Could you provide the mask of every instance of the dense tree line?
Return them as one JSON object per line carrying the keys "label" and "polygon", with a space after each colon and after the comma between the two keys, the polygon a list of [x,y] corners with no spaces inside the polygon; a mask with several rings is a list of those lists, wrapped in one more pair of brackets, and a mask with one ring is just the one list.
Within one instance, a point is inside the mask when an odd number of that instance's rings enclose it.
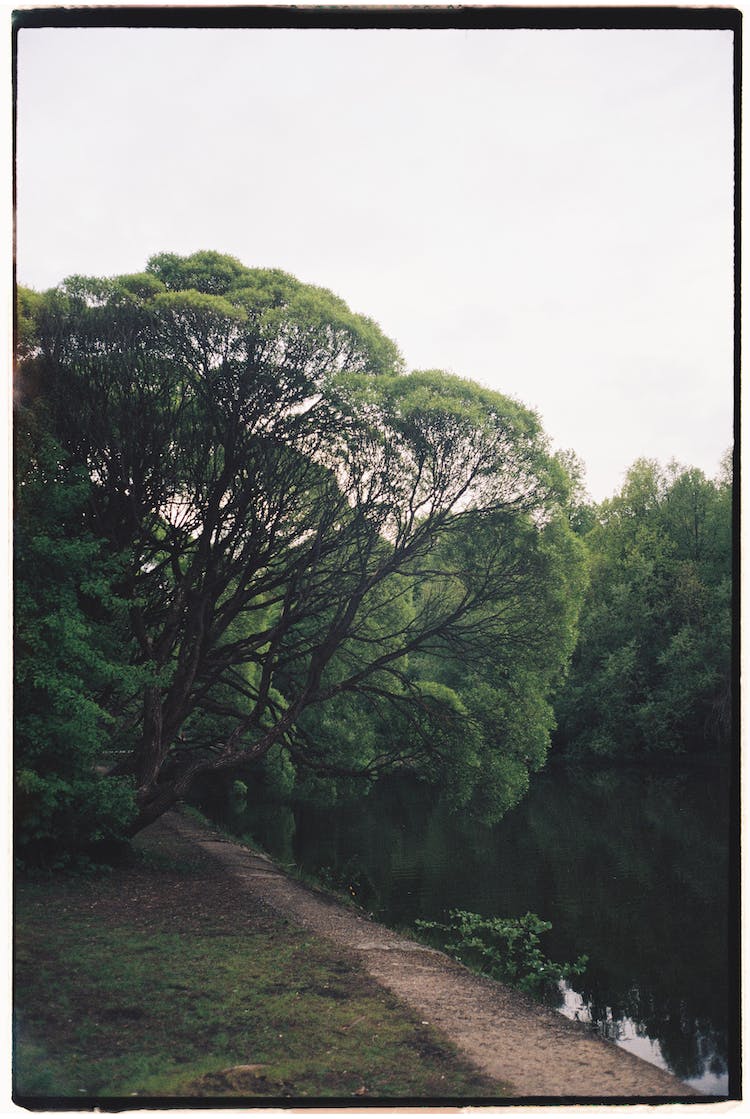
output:
{"label": "dense tree line", "polygon": [[44,858],[148,825],[206,776],[262,762],[282,780],[367,780],[395,767],[415,772],[449,790],[453,802],[493,816],[517,800],[546,755],[552,721],[550,695],[573,649],[584,578],[583,544],[567,523],[571,481],[563,458],[551,454],[536,416],[517,402],[440,371],[406,373],[397,349],[370,319],[353,314],[339,298],[278,271],[249,269],[230,256],[154,256],[143,274],[105,279],[72,277],[49,293],[20,292],[16,405],[16,628],[17,806],[21,852]]}
{"label": "dense tree line", "polygon": [[619,494],[597,506],[579,506],[575,520],[590,553],[590,582],[580,619],[580,636],[568,679],[556,702],[558,748],[569,756],[627,758],[726,754],[732,726],[731,648],[732,630],[732,518],[731,467],[728,457],[717,480],[707,479],[700,470],[672,465],[665,470],[649,459],[634,463]]}

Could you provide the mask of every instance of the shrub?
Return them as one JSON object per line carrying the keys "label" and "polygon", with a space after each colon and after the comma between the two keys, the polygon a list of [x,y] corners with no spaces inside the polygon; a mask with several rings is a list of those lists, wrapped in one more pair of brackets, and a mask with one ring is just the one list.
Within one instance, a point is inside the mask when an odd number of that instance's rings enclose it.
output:
{"label": "shrub", "polygon": [[539,944],[540,935],[552,929],[551,923],[530,912],[519,918],[484,917],[477,913],[461,910],[450,910],[450,924],[417,919],[416,927],[431,934],[438,933],[443,949],[470,968],[536,996],[544,995],[564,980],[583,973],[588,963],[588,957],[582,954],[575,963],[559,964],[545,956]]}

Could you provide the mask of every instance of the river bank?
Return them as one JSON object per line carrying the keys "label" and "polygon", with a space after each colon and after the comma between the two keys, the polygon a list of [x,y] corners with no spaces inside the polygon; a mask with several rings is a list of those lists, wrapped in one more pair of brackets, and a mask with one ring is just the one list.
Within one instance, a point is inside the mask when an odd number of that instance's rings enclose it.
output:
{"label": "river bank", "polygon": [[[478,1101],[517,1099],[689,1099],[697,1094],[670,1075],[589,1034],[586,1028],[377,924],[325,894],[288,877],[272,861],[181,815],[170,814],[145,831],[139,843],[151,859],[150,873],[114,870],[109,879],[69,886],[51,909],[49,891],[37,886],[33,900],[27,899],[25,934],[19,935],[17,1093],[33,1099],[76,1095],[79,1099],[206,1097],[264,1100],[287,1098]],[[86,991],[98,949],[111,956],[109,989]],[[67,955],[59,949],[85,910],[93,939]],[[212,994],[224,1030],[209,1025],[204,986],[223,975],[225,991]],[[80,997],[55,990],[66,980],[60,969],[72,971]],[[46,982],[48,1004],[40,1006],[31,993]],[[141,1065],[135,1072],[126,1058],[141,1046]],[[153,1052],[156,1037],[169,1042],[166,1055]],[[169,947],[184,966],[171,975]]]}
{"label": "river bank", "polygon": [[521,917],[530,910],[553,926],[542,937],[543,952],[553,961],[573,961],[583,952],[590,958],[584,975],[571,981],[565,994],[564,1012],[587,1022],[602,1037],[663,1068],[703,1094],[727,1096],[735,1025],[733,996],[739,976],[730,952],[732,899],[737,897],[729,863],[727,785],[723,776],[682,771],[657,776],[647,771],[590,770],[573,775],[559,768],[537,774],[524,801],[491,827],[451,810],[422,785],[395,778],[380,783],[357,803],[327,805],[269,803],[252,797],[246,804],[227,782],[197,806],[220,828],[251,846],[258,845],[284,867],[292,866],[353,898],[374,919],[391,928],[412,929],[417,920],[444,922],[450,910],[470,911],[486,918]]}

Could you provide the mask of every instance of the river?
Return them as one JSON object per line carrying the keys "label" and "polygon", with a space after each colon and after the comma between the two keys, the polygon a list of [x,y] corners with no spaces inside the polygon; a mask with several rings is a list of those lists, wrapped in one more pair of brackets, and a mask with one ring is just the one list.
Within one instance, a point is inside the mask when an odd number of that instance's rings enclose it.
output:
{"label": "river", "polygon": [[381,922],[406,928],[419,918],[442,921],[453,907],[489,916],[521,916],[530,910],[553,924],[541,943],[547,955],[560,963],[589,955],[587,973],[563,988],[560,1010],[590,1023],[602,1034],[709,1094],[727,1095],[730,959],[728,942],[730,899],[727,773],[719,769],[670,776],[609,771],[574,775],[553,768],[535,777],[528,797],[496,826],[484,827],[435,803],[426,787],[390,780],[355,805],[321,808],[245,804],[235,795],[215,789],[200,800],[204,811],[234,833],[256,841],[283,863],[293,863],[352,896]]}

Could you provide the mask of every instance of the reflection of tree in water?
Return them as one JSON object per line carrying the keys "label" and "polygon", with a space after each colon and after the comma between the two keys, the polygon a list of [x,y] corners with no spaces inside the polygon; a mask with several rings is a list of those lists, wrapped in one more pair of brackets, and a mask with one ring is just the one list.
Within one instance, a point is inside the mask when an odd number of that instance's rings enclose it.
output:
{"label": "reflection of tree in water", "polygon": [[[583,951],[591,957],[586,974],[572,984],[589,1004],[594,1021],[611,1025],[629,1018],[638,1031],[658,1042],[666,1063],[682,1079],[726,1072],[728,1011],[727,992],[728,898],[726,780],[717,772],[679,777],[609,771],[572,780],[557,772],[548,772],[535,784],[527,800],[493,831],[493,850],[477,857],[475,872],[487,874],[488,864],[499,869],[498,905],[511,914],[529,907],[554,924],[545,948],[554,959],[570,960]],[[467,850],[482,841],[474,829],[465,846]]]}
{"label": "reflection of tree in water", "polygon": [[669,1068],[681,1079],[696,1079],[708,1073],[721,1077],[727,1073],[727,1042],[725,1032],[709,1019],[696,1018],[686,1000],[669,1000],[665,1003],[658,1000],[652,992],[643,992],[634,987],[623,1002],[613,1007],[597,1000],[595,996],[588,997],[583,989],[580,993],[586,1002],[591,1023],[599,1035],[609,1040],[618,1041],[624,1036],[627,1024],[638,1037],[649,1038],[658,1042],[662,1057]]}
{"label": "reflection of tree in water", "polygon": [[658,1038],[664,1059],[678,1076],[684,1079],[700,1076],[709,1071],[717,1075],[727,1072],[727,1042],[725,1029],[720,1029],[708,1018],[696,1016],[695,1007],[682,1000],[670,1000],[665,1004],[659,1005],[651,992],[633,992],[638,996],[634,1000],[630,1014],[649,1035]]}
{"label": "reflection of tree in water", "polygon": [[581,889],[567,891],[559,900],[560,917],[549,915],[561,937],[574,935],[577,949],[588,950],[591,960],[587,974],[573,985],[589,1006],[592,1021],[601,1025],[630,1018],[638,1033],[656,1040],[669,1067],[681,1078],[696,1078],[708,1072],[724,1074],[727,1063],[727,930],[728,902],[726,808],[721,781],[601,774],[593,780],[575,783],[564,802],[554,797],[530,802],[529,821],[538,857],[551,867],[555,880],[573,865],[582,878]]}
{"label": "reflection of tree in water", "polygon": [[296,827],[293,809],[289,806],[280,804],[256,804],[236,792],[236,784],[231,777],[220,776],[204,780],[191,799],[205,814],[242,840],[250,843],[259,842],[282,863],[290,864],[294,862],[293,848]]}
{"label": "reflection of tree in water", "polygon": [[[725,1034],[719,1031],[708,1020],[692,1018],[684,1007],[675,1013],[659,1016],[659,1040],[664,1059],[677,1075],[683,1079],[698,1077],[708,1072],[722,1076],[727,1070],[727,1043]],[[646,1028],[651,1028],[647,1021]]]}

